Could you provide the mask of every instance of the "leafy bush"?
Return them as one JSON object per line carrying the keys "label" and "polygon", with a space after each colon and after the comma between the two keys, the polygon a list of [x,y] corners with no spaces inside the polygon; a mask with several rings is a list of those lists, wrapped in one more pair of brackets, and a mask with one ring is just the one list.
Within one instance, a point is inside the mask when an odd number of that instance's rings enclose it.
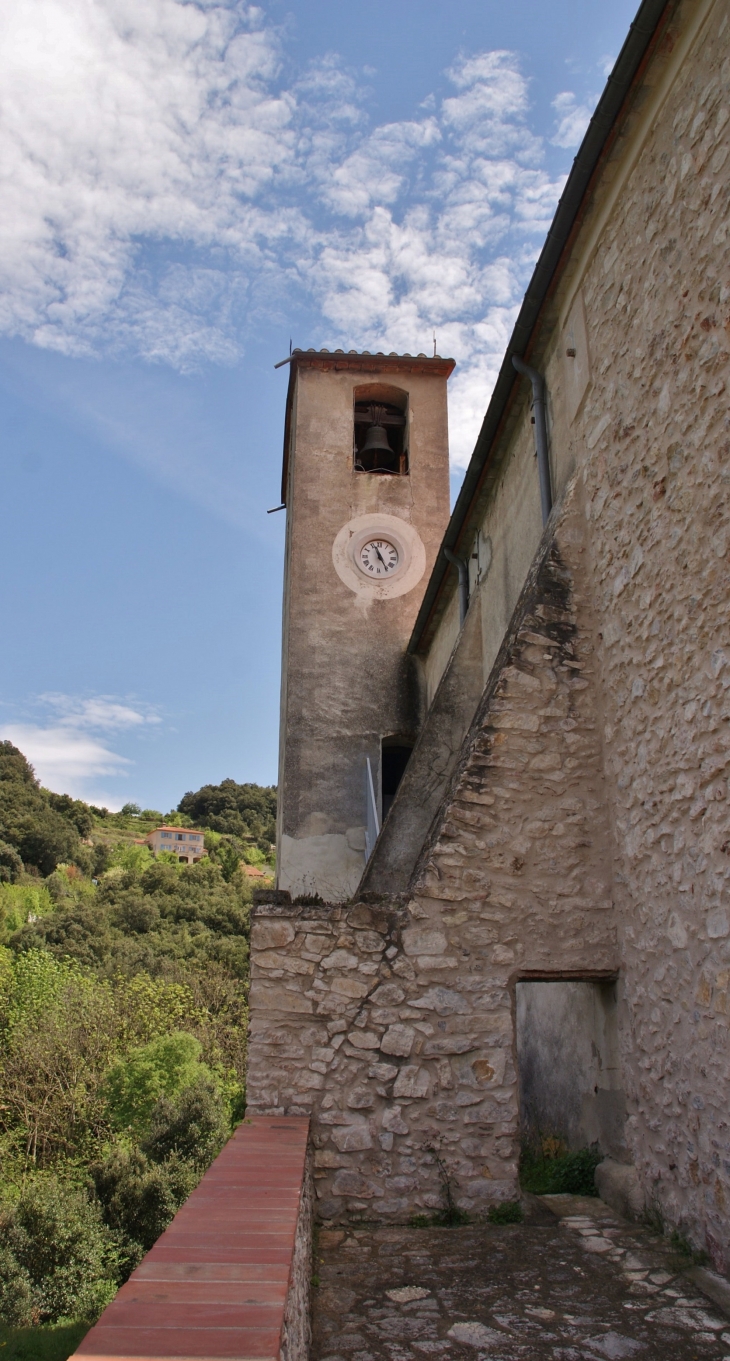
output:
{"label": "leafy bush", "polygon": [[203,1167],[207,1166],[219,1152],[230,1132],[229,1116],[220,1092],[213,1083],[201,1076],[194,1084],[180,1092],[176,1101],[164,1096],[157,1102],[151,1114],[148,1133],[141,1146],[142,1150],[152,1161],[160,1163],[174,1156],[181,1158]]}
{"label": "leafy bush", "polygon": [[23,871],[23,862],[16,849],[6,841],[0,839],[0,883],[14,883]]}
{"label": "leafy bush", "polygon": [[154,1039],[144,1046],[133,1050],[113,1066],[104,1083],[104,1091],[113,1123],[120,1129],[126,1129],[141,1137],[146,1133],[154,1110],[161,1097],[176,1098],[187,1087],[193,1086],[200,1078],[213,1082],[212,1074],[200,1061],[202,1045],[193,1035],[180,1031]]}
{"label": "leafy bush", "polygon": [[28,920],[35,921],[39,917],[48,915],[54,911],[54,902],[46,886],[38,883],[9,883],[0,881],[0,930],[4,939],[25,925]]}
{"label": "leafy bush", "polygon": [[16,1205],[0,1213],[0,1317],[7,1324],[55,1322],[67,1318],[94,1320],[116,1291],[118,1275],[118,1252],[113,1236],[104,1224],[99,1207],[91,1203],[83,1192],[66,1187],[54,1180],[34,1182],[24,1191]]}
{"label": "leafy bush", "polygon": [[208,969],[211,959],[221,962],[239,981],[247,980],[250,888],[237,873],[226,883],[219,866],[206,860],[194,865],[167,864],[153,859],[145,846],[141,865],[128,870],[119,864],[105,874],[96,890],[88,880],[70,881],[65,873],[57,872],[46,883],[58,909],[54,914],[25,925],[9,942],[14,950],[47,949],[59,958],[69,957],[112,978],[120,974],[169,972],[172,967],[189,964]]}
{"label": "leafy bush", "polygon": [[192,1164],[174,1156],[161,1164],[153,1163],[138,1148],[131,1151],[116,1149],[104,1161],[91,1165],[90,1172],[93,1186],[106,1226],[116,1233],[122,1257],[122,1275],[127,1275],[164,1230],[198,1181],[200,1173]]}
{"label": "leafy bush", "polygon": [[490,1206],[488,1212],[488,1221],[494,1224],[503,1225],[523,1222],[523,1216],[522,1204],[518,1201],[504,1201]]}
{"label": "leafy bush", "polygon": [[90,807],[81,800],[77,800],[66,794],[57,794],[47,790],[43,790],[50,806],[74,825],[80,837],[89,838],[94,826],[94,818]]}
{"label": "leafy bush", "polygon": [[536,1194],[569,1194],[587,1196],[598,1196],[595,1184],[595,1168],[604,1156],[594,1145],[574,1152],[563,1152],[554,1157],[546,1157],[542,1149],[538,1151],[530,1147],[523,1149],[520,1167],[520,1179],[523,1189]]}
{"label": "leafy bush", "polygon": [[14,959],[7,950],[0,951],[0,1021],[3,1031],[2,1105],[0,1109],[0,1128],[22,1144],[26,1158],[45,1165],[55,1156],[80,1153],[108,1130],[106,1107],[100,1092],[101,1079],[114,1057],[119,1029],[111,986],[89,975],[73,963],[58,961],[46,952],[33,950]]}
{"label": "leafy bush", "polygon": [[148,844],[129,844],[121,843],[111,851],[110,860],[110,866],[119,866],[123,869],[135,873],[141,873],[154,863],[154,856]]}

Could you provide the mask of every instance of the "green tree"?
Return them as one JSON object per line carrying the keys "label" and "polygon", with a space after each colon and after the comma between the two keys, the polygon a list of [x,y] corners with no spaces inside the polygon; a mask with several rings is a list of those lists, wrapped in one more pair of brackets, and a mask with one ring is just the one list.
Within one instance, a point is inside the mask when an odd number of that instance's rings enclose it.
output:
{"label": "green tree", "polygon": [[36,868],[44,875],[51,873],[60,861],[75,861],[81,850],[79,834],[75,825],[50,805],[47,793],[41,789],[31,767],[21,752],[7,740],[0,743],[0,840],[14,849],[25,864]]}
{"label": "green tree", "polygon": [[116,1056],[119,1027],[111,985],[84,972],[75,962],[58,960],[47,952],[36,950],[19,955],[9,964],[7,950],[0,957],[0,1023],[2,1027],[2,1100],[0,1126],[20,1147],[22,1154],[32,1163],[47,1165],[56,1157],[78,1155],[91,1147],[109,1131],[107,1106],[101,1091],[101,1081]]}
{"label": "green tree", "polygon": [[22,859],[15,848],[5,841],[0,840],[0,883],[14,883],[22,873],[23,869]]}
{"label": "green tree", "polygon": [[255,838],[265,854],[275,839],[276,809],[277,792],[275,787],[264,787],[254,784],[239,784],[231,779],[225,779],[218,785],[207,785],[195,792],[185,793],[178,806],[178,812],[191,822],[218,832],[244,838]]}
{"label": "green tree", "polygon": [[89,838],[94,826],[94,818],[90,807],[81,800],[76,800],[66,794],[57,794],[44,789],[43,793],[47,799],[50,807],[60,814],[75,827],[80,837]]}
{"label": "green tree", "polygon": [[209,1164],[220,1150],[230,1133],[230,1120],[220,1089],[202,1075],[191,1085],[182,1090],[174,1100],[164,1096],[158,1100],[151,1114],[148,1133],[141,1145],[142,1151],[155,1162],[162,1162],[174,1156],[182,1158],[203,1168]]}
{"label": "green tree", "polygon": [[104,1224],[99,1206],[91,1203],[85,1193],[51,1180],[34,1182],[24,1189],[16,1205],[0,1213],[0,1315],[5,1323],[17,1325],[57,1322],[69,1317],[93,1321],[116,1292],[118,1272],[118,1250],[113,1236]]}
{"label": "green tree", "polygon": [[148,1129],[153,1111],[161,1097],[176,1098],[186,1088],[195,1084],[198,1079],[203,1078],[213,1083],[213,1075],[201,1061],[202,1046],[199,1040],[188,1032],[176,1031],[169,1035],[161,1036],[132,1051],[112,1067],[104,1084],[104,1091],[113,1123],[119,1129],[130,1131],[138,1137],[144,1136]]}
{"label": "green tree", "polygon": [[124,1276],[128,1274],[159,1237],[196,1184],[200,1174],[190,1162],[174,1157],[161,1164],[152,1163],[137,1147],[130,1151],[118,1148],[113,1150],[104,1160],[93,1164],[90,1169],[91,1181],[106,1224],[117,1235],[125,1262]]}

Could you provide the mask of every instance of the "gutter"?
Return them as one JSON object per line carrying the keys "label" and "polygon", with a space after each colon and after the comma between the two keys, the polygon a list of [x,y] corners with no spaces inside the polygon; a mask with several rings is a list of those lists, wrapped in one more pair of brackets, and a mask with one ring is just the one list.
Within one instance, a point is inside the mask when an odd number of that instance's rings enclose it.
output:
{"label": "gutter", "polygon": [[642,0],[637,13],[579,149],[523,301],[487,410],[479,436],[426,590],[407,649],[409,653],[417,652],[432,616],[449,568],[446,550],[454,554],[474,502],[517,381],[512,356],[526,356],[545,300],[558,276],[587,196],[600,163],[610,147],[616,126],[633,85],[651,55],[663,20],[674,6],[674,0]]}

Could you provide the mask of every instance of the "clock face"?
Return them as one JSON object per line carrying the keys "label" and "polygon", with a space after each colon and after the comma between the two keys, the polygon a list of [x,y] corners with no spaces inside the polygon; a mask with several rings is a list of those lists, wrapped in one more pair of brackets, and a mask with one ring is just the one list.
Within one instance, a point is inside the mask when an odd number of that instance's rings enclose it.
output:
{"label": "clock face", "polygon": [[366,542],[359,551],[358,558],[358,564],[361,570],[371,579],[383,579],[392,575],[398,567],[400,560],[398,551],[393,543],[383,538],[374,538]]}

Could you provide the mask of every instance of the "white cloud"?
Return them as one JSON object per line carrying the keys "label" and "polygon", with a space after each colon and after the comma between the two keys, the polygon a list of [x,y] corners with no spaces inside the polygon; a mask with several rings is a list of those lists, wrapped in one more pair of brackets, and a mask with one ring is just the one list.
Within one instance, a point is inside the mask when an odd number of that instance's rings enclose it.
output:
{"label": "white cloud", "polygon": [[88,784],[102,776],[123,775],[134,762],[110,750],[104,742],[67,725],[52,725],[45,727],[32,724],[11,724],[0,727],[0,739],[10,741],[20,749],[33,766],[37,776],[43,785],[57,792],[70,793],[75,797],[91,797],[87,794]]}
{"label": "white cloud", "polygon": [[[548,227],[563,181],[552,179],[540,165],[541,145],[527,125],[528,85],[513,54],[498,51],[459,61],[449,73],[457,91],[420,123],[392,125],[362,140],[357,150],[340,163],[341,176],[323,192],[328,204],[359,223],[329,230],[301,268],[330,326],[325,332],[327,345],[428,353],[434,328],[440,353],[453,355],[460,363],[450,391],[452,464],[461,469],[467,464],[540,240]],[[405,194],[409,154],[420,170],[415,191]]]}
{"label": "white cloud", "polygon": [[[260,253],[257,218],[251,201],[292,158],[291,97],[269,92],[277,61],[274,37],[259,25],[259,11],[244,6],[202,5],[166,0],[26,0],[23,4],[5,6],[0,17],[0,37],[4,54],[0,107],[3,200],[0,275],[4,299],[0,319],[3,330],[70,353],[92,349],[108,326],[120,340],[133,339],[140,352],[155,356],[166,306],[196,316],[181,300],[174,272],[161,280],[164,297],[150,312],[140,302],[155,303],[158,291],[133,274],[143,240],[230,247],[254,259]],[[168,316],[178,358],[207,351],[206,336]]]}
{"label": "white cloud", "polygon": [[568,149],[578,148],[586,130],[595,106],[595,101],[579,104],[573,92],[566,91],[558,94],[551,103],[556,113],[556,130],[552,140],[553,145]]}
{"label": "white cloud", "polygon": [[143,729],[145,725],[159,723],[160,719],[153,711],[121,701],[111,696],[80,698],[59,694],[48,694],[39,697],[39,704],[50,713],[46,719],[39,722],[19,722],[0,725],[0,740],[9,740],[20,749],[33,766],[41,783],[56,792],[69,793],[96,803],[103,801],[110,807],[109,799],[94,792],[100,778],[127,775],[134,763],[131,759],[112,750],[104,736]]}
{"label": "white cloud", "polygon": [[[451,351],[460,366],[452,388],[452,452],[456,466],[465,467],[521,297],[563,183],[542,166],[543,141],[530,127],[529,84],[514,52],[464,53],[447,72],[454,91],[446,99],[424,98],[413,118],[372,128],[366,116],[360,74],[348,72],[334,54],[325,55],[288,88],[281,88],[280,38],[259,9],[237,0],[27,0],[0,14],[4,71],[0,94],[0,173],[3,189],[0,237],[0,330],[69,353],[131,353],[186,369],[200,360],[229,363],[240,353],[247,329],[298,297],[320,308],[320,345],[419,352],[429,350],[434,326],[442,354]],[[556,145],[572,147],[590,111],[567,92],[556,98]]]}
{"label": "white cloud", "polygon": [[81,729],[85,728],[112,731],[136,728],[149,723],[157,724],[161,721],[158,715],[152,711],[132,707],[109,696],[98,696],[90,698],[79,698],[58,693],[48,693],[39,697],[41,702],[56,710],[60,721],[69,728]]}

